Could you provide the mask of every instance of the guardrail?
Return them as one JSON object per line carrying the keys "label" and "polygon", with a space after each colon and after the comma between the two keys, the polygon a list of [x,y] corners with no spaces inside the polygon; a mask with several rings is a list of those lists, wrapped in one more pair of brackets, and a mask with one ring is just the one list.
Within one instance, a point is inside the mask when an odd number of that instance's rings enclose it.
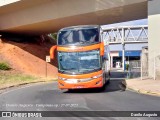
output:
{"label": "guardrail", "polygon": [[146,25],[143,25],[139,26],[129,26],[115,27],[104,29],[103,30],[102,37],[104,41],[104,43],[108,45],[109,44],[124,44],[139,43],[147,43],[148,41],[148,26]]}

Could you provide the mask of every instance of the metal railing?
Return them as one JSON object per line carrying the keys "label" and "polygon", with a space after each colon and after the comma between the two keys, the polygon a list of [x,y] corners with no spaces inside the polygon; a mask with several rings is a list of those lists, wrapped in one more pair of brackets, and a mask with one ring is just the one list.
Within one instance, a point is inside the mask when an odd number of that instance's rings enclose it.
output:
{"label": "metal railing", "polygon": [[[148,43],[148,26],[146,25],[140,25],[136,26],[126,26],[118,27],[106,28],[102,30],[102,38],[104,42],[105,45],[116,44],[122,44],[122,69],[125,70],[125,44],[129,44],[142,43]],[[109,64],[111,60],[110,59],[110,53],[108,53],[109,57]]]}
{"label": "metal railing", "polygon": [[129,26],[115,27],[104,29],[103,30],[103,36],[102,34],[104,42],[104,43],[108,45],[109,44],[125,44],[130,43],[128,44],[133,43],[147,43],[148,41],[148,26],[146,25],[142,25],[140,26]]}

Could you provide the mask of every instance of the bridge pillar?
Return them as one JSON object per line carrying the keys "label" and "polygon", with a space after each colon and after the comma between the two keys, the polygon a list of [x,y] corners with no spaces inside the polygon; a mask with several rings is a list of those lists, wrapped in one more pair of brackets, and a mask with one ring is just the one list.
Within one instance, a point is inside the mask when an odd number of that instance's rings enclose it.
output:
{"label": "bridge pillar", "polygon": [[[155,74],[154,73],[156,72],[160,70],[160,67],[156,67],[156,69],[155,69],[154,64],[156,65],[155,66],[159,66],[160,64],[160,63],[159,63],[155,60],[155,56],[157,59],[159,55],[160,56],[160,28],[160,0],[149,0],[148,3],[148,43],[149,49],[148,47],[149,51],[149,68],[148,73],[149,71],[149,76],[154,78],[156,76],[154,76]],[[155,62],[157,63],[153,63]],[[156,70],[158,70],[156,71],[154,70]]]}
{"label": "bridge pillar", "polygon": [[113,67],[113,56],[111,56],[111,70]]}

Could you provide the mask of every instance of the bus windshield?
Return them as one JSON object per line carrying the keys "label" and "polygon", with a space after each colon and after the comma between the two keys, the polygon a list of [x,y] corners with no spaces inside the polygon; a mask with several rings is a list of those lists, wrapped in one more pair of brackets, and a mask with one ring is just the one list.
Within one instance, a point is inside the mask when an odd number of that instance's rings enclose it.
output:
{"label": "bus windshield", "polygon": [[99,37],[99,29],[96,27],[92,27],[94,28],[75,28],[63,30],[60,31],[58,35],[58,45],[76,45],[81,44],[79,45],[85,44],[89,44],[96,43],[100,42]]}
{"label": "bus windshield", "polygon": [[101,63],[99,50],[91,50],[93,51],[81,52],[58,52],[59,69],[60,72],[75,73],[86,73],[94,71],[101,69]]}

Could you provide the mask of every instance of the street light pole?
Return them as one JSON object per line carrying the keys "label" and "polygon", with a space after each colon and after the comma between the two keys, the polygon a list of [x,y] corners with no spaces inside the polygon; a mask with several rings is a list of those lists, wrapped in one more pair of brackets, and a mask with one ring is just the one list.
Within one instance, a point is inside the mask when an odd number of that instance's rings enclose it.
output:
{"label": "street light pole", "polygon": [[128,55],[128,65],[129,63],[129,53]]}
{"label": "street light pole", "polygon": [[125,45],[124,41],[125,37],[123,36],[125,36],[124,32],[124,28],[122,28],[122,65],[123,69],[122,67],[123,71],[125,71]]}

